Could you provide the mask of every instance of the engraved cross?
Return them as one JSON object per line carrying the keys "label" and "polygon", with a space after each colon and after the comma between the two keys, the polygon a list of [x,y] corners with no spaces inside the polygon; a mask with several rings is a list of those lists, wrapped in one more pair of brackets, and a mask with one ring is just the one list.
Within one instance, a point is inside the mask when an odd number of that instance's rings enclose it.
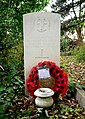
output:
{"label": "engraved cross", "polygon": [[48,57],[44,56],[43,57],[44,53],[43,49],[41,49],[41,54],[39,55],[42,55],[34,58],[38,58],[42,60],[45,58],[50,58],[47,56]]}

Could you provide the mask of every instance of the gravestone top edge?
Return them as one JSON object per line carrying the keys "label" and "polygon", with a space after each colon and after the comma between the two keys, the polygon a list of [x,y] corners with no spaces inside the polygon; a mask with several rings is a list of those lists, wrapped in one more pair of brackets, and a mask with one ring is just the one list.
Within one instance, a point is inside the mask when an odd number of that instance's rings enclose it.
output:
{"label": "gravestone top edge", "polygon": [[48,15],[52,14],[50,15],[56,15],[60,17],[61,15],[57,13],[45,12],[33,12],[31,13],[23,14],[23,18],[25,16],[31,15],[42,14],[50,14]]}

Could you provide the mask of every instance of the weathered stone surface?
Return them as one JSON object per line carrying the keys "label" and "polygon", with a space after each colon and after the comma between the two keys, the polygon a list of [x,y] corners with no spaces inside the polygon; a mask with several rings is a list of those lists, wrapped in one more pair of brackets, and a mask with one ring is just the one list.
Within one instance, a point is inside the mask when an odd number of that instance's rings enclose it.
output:
{"label": "weathered stone surface", "polygon": [[77,98],[79,105],[80,103],[80,106],[84,108],[85,111],[85,91],[83,90],[81,90],[77,88],[76,96],[76,100]]}
{"label": "weathered stone surface", "polygon": [[47,13],[43,12],[38,12],[40,13],[36,12],[38,13],[33,13],[25,14],[23,17],[23,24],[24,40],[24,62],[25,76],[25,80],[26,80],[32,67],[36,65],[37,65],[38,62],[43,61],[51,61],[56,62],[56,63],[59,67],[60,63],[60,15],[58,14],[51,13],[45,12]]}

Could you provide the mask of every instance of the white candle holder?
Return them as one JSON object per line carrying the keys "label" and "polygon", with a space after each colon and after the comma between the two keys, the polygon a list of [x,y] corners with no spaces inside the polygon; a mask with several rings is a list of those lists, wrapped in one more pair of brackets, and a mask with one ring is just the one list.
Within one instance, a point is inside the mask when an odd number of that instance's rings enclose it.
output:
{"label": "white candle holder", "polygon": [[54,91],[49,88],[40,88],[38,89],[34,92],[35,97],[36,96],[37,96],[35,100],[35,104],[39,107],[46,108],[52,106],[54,101],[53,102],[53,98],[50,96],[54,95]]}

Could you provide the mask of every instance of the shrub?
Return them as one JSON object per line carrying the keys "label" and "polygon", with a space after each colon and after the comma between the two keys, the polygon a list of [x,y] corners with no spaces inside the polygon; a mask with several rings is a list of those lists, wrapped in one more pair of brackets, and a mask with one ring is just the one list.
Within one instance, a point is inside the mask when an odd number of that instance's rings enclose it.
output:
{"label": "shrub", "polygon": [[0,64],[1,62],[0,67],[0,106],[1,104],[0,108],[1,112],[0,113],[0,118],[1,118],[5,119],[6,116],[6,119],[10,118],[12,119],[13,118],[18,118],[19,114],[18,114],[20,111],[19,104],[17,104],[17,100],[21,99],[24,94],[24,77],[23,72],[24,74],[23,69],[23,48],[22,43],[20,43],[15,46],[16,47],[9,48],[3,47],[5,48],[1,51],[0,52]]}
{"label": "shrub", "polygon": [[60,51],[63,52],[67,52],[69,48],[69,40],[64,38],[65,39],[61,39],[60,46]]}
{"label": "shrub", "polygon": [[84,44],[80,46],[79,46],[74,49],[73,55],[75,55],[77,61],[80,62],[85,62],[85,44]]}

